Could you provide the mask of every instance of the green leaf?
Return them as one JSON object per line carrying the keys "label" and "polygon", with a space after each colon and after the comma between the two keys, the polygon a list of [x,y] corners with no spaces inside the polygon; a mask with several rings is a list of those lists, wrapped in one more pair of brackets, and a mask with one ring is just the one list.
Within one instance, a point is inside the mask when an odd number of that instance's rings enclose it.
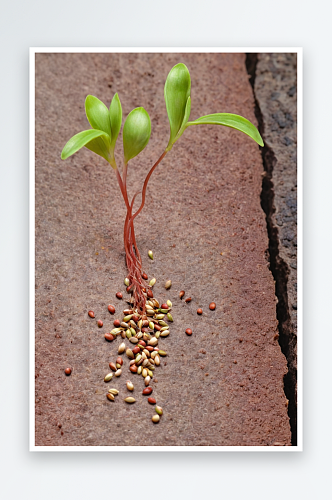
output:
{"label": "green leaf", "polygon": [[177,134],[175,139],[174,142],[179,139],[179,138],[183,133],[185,129],[190,115],[191,107],[191,99],[189,95],[187,102],[185,110],[185,112],[182,124],[178,133]]}
{"label": "green leaf", "polygon": [[98,130],[93,130],[89,130],[83,131],[73,136],[67,143],[64,147],[61,154],[61,158],[64,160],[75,153],[80,149],[85,146],[92,151],[106,159],[108,162],[109,151],[110,145],[109,136],[105,132]]}
{"label": "green leaf", "polygon": [[244,133],[253,139],[258,144],[263,147],[264,145],[263,141],[257,129],[250,121],[243,117],[235,114],[223,113],[219,113],[215,114],[212,114],[201,117],[194,121],[188,122],[186,126],[206,124],[210,124],[223,125],[232,128],[236,129]]}
{"label": "green leaf", "polygon": [[113,150],[121,128],[122,120],[122,109],[120,101],[117,92],[114,96],[110,105],[109,112],[111,128],[111,146]]}
{"label": "green leaf", "polygon": [[190,92],[191,86],[190,74],[187,67],[183,63],[179,63],[172,68],[167,77],[164,89],[164,93],[167,111],[170,124],[170,137],[167,149],[170,149],[175,141],[183,123],[184,118]]}
{"label": "green leaf", "polygon": [[123,130],[123,142],[125,163],[139,154],[146,146],[148,144],[151,133],[151,123],[149,115],[143,107],[138,107],[130,112],[125,122]]}
{"label": "green leaf", "polygon": [[94,129],[103,131],[110,136],[111,141],[111,128],[109,111],[105,104],[97,98],[91,95],[86,96],[85,104],[86,116],[92,128]]}

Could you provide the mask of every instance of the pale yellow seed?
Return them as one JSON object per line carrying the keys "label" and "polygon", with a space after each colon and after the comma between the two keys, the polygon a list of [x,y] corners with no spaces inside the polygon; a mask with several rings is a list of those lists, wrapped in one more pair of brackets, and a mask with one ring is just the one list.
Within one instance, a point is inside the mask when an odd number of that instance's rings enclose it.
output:
{"label": "pale yellow seed", "polygon": [[143,368],[142,373],[143,378],[145,379],[146,378],[148,374],[148,370],[145,368]]}
{"label": "pale yellow seed", "polygon": [[153,287],[156,282],[156,279],[154,278],[150,280],[149,285],[149,286]]}
{"label": "pale yellow seed", "polygon": [[126,347],[125,343],[123,343],[125,342],[121,343],[118,349],[118,354],[122,354],[125,351]]}
{"label": "pale yellow seed", "polygon": [[134,403],[136,400],[132,397],[126,397],[124,401],[128,403]]}
{"label": "pale yellow seed", "polygon": [[157,414],[153,416],[152,419],[153,423],[158,423],[160,419],[159,415]]}
{"label": "pale yellow seed", "polygon": [[[158,366],[160,365],[160,358],[158,354],[156,354],[155,358],[154,356],[155,365]],[[157,352],[156,350],[155,352]]]}
{"label": "pale yellow seed", "polygon": [[132,382],[131,381],[127,381],[126,385],[128,390],[131,391],[135,390],[134,389],[134,386]]}
{"label": "pale yellow seed", "polygon": [[112,372],[108,373],[104,378],[104,381],[107,382],[108,382],[112,379],[113,375],[113,373]]}
{"label": "pale yellow seed", "polygon": [[114,395],[118,395],[119,393],[119,391],[117,389],[113,388],[112,388],[108,390],[108,392]]}
{"label": "pale yellow seed", "polygon": [[169,289],[171,287],[172,283],[171,279],[170,281],[169,279],[167,282],[166,280],[165,287],[167,289]]}

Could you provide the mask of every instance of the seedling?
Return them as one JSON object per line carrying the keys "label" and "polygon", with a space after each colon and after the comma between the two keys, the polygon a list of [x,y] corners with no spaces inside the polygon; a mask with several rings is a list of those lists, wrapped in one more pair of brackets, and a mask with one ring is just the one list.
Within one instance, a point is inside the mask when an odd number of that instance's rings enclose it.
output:
{"label": "seedling", "polygon": [[182,62],[172,68],[167,77],[164,89],[164,94],[170,126],[170,135],[168,145],[150,170],[145,179],[141,193],[141,204],[137,211],[133,213],[134,202],[139,192],[135,194],[130,202],[127,191],[127,171],[129,161],[138,155],[148,144],[151,133],[151,122],[147,111],[142,107],[134,108],[126,118],[123,129],[123,167],[121,176],[115,158],[115,147],[122,124],[122,109],[118,93],[115,94],[108,110],[105,104],[92,95],[88,95],[85,101],[85,109],[88,120],[92,128],[81,132],[73,136],[64,147],[61,156],[63,160],[74,154],[84,146],[105,159],[114,170],[127,210],[124,228],[124,243],[128,273],[129,289],[133,294],[134,306],[140,312],[145,312],[146,292],[150,287],[142,278],[142,261],[135,238],[134,221],[145,205],[147,185],[154,170],[182,135],[186,129],[192,126],[208,124],[221,125],[236,129],[246,134],[261,146],[264,145],[261,136],[255,126],[249,121],[241,116],[227,113],[219,113],[203,116],[193,121],[189,121],[191,106],[191,81],[188,69]]}

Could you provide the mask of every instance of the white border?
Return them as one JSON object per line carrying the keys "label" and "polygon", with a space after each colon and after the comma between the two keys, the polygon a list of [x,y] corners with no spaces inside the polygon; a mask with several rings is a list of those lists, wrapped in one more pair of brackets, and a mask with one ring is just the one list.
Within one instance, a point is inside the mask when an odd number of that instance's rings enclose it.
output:
{"label": "white border", "polygon": [[[303,122],[303,51],[301,47],[158,47],[30,47],[30,73],[29,77],[30,91],[30,101],[29,170],[29,239],[29,334],[30,338],[29,361],[29,451],[43,451],[52,452],[103,451],[148,452],[152,451],[171,452],[206,451],[210,452],[231,451],[255,452],[259,451],[270,452],[298,452],[303,451]],[[35,446],[35,301],[35,53],[58,53],[154,53],[161,52],[178,53],[270,53],[297,53],[298,66],[297,71],[297,176],[298,184],[297,188],[298,210],[298,293],[297,304],[298,322],[297,347],[298,377],[297,392],[298,396],[297,429],[297,446],[173,446],[152,446],[147,447],[115,446]]]}

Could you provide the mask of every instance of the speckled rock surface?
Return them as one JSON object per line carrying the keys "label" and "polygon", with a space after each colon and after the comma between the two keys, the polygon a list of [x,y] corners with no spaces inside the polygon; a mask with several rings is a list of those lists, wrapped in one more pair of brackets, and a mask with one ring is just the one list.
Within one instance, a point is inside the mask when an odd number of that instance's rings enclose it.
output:
{"label": "speckled rock surface", "polygon": [[[290,430],[283,380],[287,367],[277,339],[276,301],[273,280],[266,257],[268,241],[264,214],[260,205],[262,161],[258,146],[246,136],[234,130],[215,126],[193,127],[186,131],[152,176],[147,193],[148,201],[136,224],[137,239],[148,278],[156,277],[155,296],[162,300],[169,298],[173,303],[173,322],[170,336],[159,344],[169,353],[157,369],[152,383],[153,394],[165,412],[157,426],[150,421],[155,410],[141,394],[144,385],[142,377],[129,373],[126,355],[122,377],[107,384],[103,381],[109,362],[115,360],[120,338],[111,343],[105,342],[104,333],[111,330],[114,317],[120,317],[125,302],[114,298],[117,291],[125,292],[123,281],[126,274],[122,237],[125,209],[111,166],[85,148],[64,162],[59,159],[63,146],[72,135],[89,127],[84,113],[84,101],[87,94],[94,94],[108,105],[115,92],[119,92],[125,117],[134,107],[143,106],[149,112],[152,123],[152,135],[148,148],[129,164],[128,186],[131,197],[140,188],[145,174],[166,147],[168,140],[168,123],[163,97],[163,85],[171,67],[181,60],[188,66],[192,79],[192,119],[215,111],[242,114],[255,123],[253,94],[246,71],[244,54],[36,54],[36,403],[35,442],[37,446],[151,445],[168,446],[290,445]],[[134,382],[137,402],[129,406],[122,401],[129,394],[125,387],[128,378]],[[121,391],[114,403],[105,398],[110,384]],[[177,298],[181,288],[193,299],[189,305]],[[109,302],[116,306],[116,314],[112,317],[107,310]],[[167,278],[174,283],[167,293],[163,286]],[[212,300],[218,304],[214,312],[207,308]],[[86,312],[93,309],[97,318],[91,320]],[[148,260],[148,249],[154,250],[154,261]],[[72,374],[67,378],[63,370],[72,366]],[[191,327],[194,335],[187,337],[183,331]],[[100,318],[105,324],[100,330],[95,323]],[[195,314],[198,307],[204,308],[202,317]]]}

